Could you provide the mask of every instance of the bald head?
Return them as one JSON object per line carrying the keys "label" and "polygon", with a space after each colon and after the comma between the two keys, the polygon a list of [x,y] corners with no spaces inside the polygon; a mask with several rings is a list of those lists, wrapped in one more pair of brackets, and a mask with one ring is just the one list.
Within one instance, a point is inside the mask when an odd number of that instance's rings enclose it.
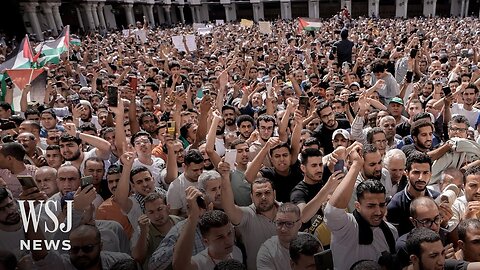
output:
{"label": "bald head", "polygon": [[424,196],[417,198],[413,201],[412,202],[410,206],[410,216],[417,219],[417,215],[420,209],[420,208],[425,209],[432,209],[430,210],[437,209],[438,212],[438,207],[434,200],[430,197]]}

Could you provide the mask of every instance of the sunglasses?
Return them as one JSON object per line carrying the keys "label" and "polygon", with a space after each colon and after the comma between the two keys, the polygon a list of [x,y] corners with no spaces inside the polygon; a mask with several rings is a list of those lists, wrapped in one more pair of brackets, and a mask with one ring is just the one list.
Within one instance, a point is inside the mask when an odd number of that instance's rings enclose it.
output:
{"label": "sunglasses", "polygon": [[101,243],[97,243],[95,244],[88,245],[82,246],[71,246],[70,253],[77,254],[80,250],[84,253],[89,253],[93,251],[96,246],[100,244]]}

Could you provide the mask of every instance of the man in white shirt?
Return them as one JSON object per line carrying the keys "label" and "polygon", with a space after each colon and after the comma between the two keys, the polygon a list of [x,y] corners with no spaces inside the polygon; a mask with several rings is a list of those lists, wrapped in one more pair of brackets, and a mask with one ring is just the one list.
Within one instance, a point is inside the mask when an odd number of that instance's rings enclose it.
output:
{"label": "man in white shirt", "polygon": [[449,228],[455,228],[463,219],[477,218],[480,213],[480,166],[477,165],[469,168],[464,174],[465,183],[464,187],[464,191],[465,195],[457,198],[452,206],[453,216],[448,223]]}
{"label": "man in white shirt", "polygon": [[257,257],[257,270],[277,270],[288,269],[288,265],[290,264],[289,251],[290,242],[298,236],[298,233],[302,224],[300,217],[300,210],[297,205],[290,203],[286,203],[279,206],[275,220],[277,235],[273,236],[263,243],[258,252]]}
{"label": "man in white shirt", "polygon": [[133,165],[133,169],[142,166],[148,168],[153,177],[155,181],[155,186],[160,187],[166,189],[166,183],[161,181],[161,172],[165,167],[165,163],[163,159],[156,157],[152,155],[153,144],[153,140],[149,133],[143,131],[139,131],[132,136],[130,141],[134,148],[137,155],[135,159]]}

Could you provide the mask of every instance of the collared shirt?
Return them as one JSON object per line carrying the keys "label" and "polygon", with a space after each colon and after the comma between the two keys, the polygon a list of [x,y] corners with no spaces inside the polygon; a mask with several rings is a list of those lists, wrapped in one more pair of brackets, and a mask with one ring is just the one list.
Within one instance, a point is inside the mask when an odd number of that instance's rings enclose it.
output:
{"label": "collared shirt", "polygon": [[[389,222],[396,226],[398,230],[399,235],[402,235],[411,231],[414,227],[410,220],[410,205],[413,199],[412,195],[408,193],[408,184],[405,189],[399,192],[393,196],[390,202],[387,207],[387,213],[386,217]],[[434,199],[438,197],[441,193],[426,188],[424,195],[430,197]]]}
{"label": "collared shirt", "polygon": [[[172,228],[161,242],[158,247],[152,255],[149,262],[149,269],[171,269],[171,265],[173,260],[173,256],[174,248],[182,230],[187,220],[184,220],[179,222]],[[201,235],[199,227],[197,226],[194,239],[192,256],[196,255],[202,251],[206,248]]]}
{"label": "collared shirt", "polygon": [[448,223],[448,227],[453,229],[457,227],[457,226],[464,218],[468,203],[465,196],[461,196],[456,199],[451,207],[453,214],[452,218],[450,219]]}

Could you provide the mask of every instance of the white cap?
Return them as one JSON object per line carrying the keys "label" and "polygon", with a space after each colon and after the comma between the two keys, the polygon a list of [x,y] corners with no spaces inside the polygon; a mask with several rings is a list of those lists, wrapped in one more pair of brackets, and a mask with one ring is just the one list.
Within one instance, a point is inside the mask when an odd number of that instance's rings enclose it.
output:
{"label": "white cap", "polygon": [[350,140],[350,135],[348,131],[344,129],[337,129],[337,131],[336,129],[332,135],[332,140],[334,140],[336,136],[340,134],[341,135],[345,138],[345,139]]}
{"label": "white cap", "polygon": [[435,200],[437,204],[440,204],[444,202],[448,204],[449,207],[451,207],[456,199],[459,192],[460,191],[458,187],[454,184],[449,184],[439,196]]}

